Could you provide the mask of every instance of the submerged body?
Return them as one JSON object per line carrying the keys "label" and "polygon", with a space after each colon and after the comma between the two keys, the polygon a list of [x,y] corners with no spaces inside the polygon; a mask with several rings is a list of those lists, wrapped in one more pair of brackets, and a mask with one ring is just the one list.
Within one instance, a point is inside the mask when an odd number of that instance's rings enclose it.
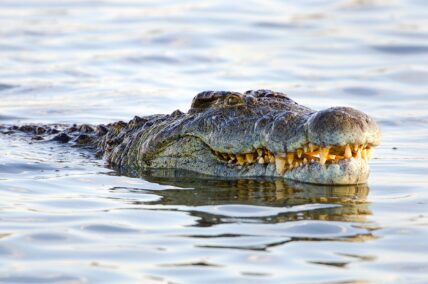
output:
{"label": "submerged body", "polygon": [[85,145],[95,148],[99,157],[103,157],[111,166],[133,174],[137,174],[149,168],[168,168],[188,170],[212,176],[237,177],[272,176],[303,182],[321,184],[357,184],[366,182],[369,174],[368,162],[373,148],[380,143],[380,131],[374,120],[365,114],[352,108],[335,107],[320,111],[316,111],[300,105],[283,94],[266,90],[257,90],[244,93],[228,92],[204,92],[197,95],[193,100],[190,110],[186,114],[178,110],[169,115],[155,115],[143,117],[136,117],[128,123],[120,122],[94,127],[85,125],[69,127],[59,131],[50,127],[32,126],[23,126],[15,129],[30,132],[36,135],[34,139],[41,140],[47,137],[63,142],[72,141],[79,145]]}

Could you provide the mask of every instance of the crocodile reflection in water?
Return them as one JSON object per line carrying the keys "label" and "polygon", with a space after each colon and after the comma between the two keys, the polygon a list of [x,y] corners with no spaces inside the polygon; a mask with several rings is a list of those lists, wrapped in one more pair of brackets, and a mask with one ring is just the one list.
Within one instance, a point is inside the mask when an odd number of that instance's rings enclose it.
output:
{"label": "crocodile reflection in water", "polygon": [[[296,183],[278,178],[266,179],[223,179],[208,177],[202,178],[192,173],[180,170],[157,170],[144,171],[140,176],[150,182],[177,187],[163,190],[143,190],[162,197],[158,200],[144,203],[146,205],[191,206],[191,214],[200,217],[199,226],[208,226],[228,222],[228,216],[220,216],[204,212],[198,211],[198,206],[229,205],[235,204],[261,206],[280,208],[289,208],[294,210],[286,210],[274,216],[251,217],[252,222],[257,221],[264,223],[277,223],[300,220],[316,220],[358,222],[365,222],[367,216],[371,214],[366,199],[369,192],[367,185],[327,186]],[[317,204],[321,206],[315,208],[307,206]],[[297,206],[302,206],[300,211]],[[243,217],[244,221],[249,218]]]}

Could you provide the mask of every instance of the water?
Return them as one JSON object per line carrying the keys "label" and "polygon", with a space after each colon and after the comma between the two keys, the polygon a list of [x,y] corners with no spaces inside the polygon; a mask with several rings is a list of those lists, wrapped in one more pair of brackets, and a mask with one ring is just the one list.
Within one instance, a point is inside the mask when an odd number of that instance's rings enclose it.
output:
{"label": "water", "polygon": [[378,120],[383,133],[383,141],[371,163],[372,173],[367,186],[332,187],[309,186],[276,180],[243,180],[199,179],[185,175],[173,178],[171,172],[159,171],[146,173],[140,178],[126,177],[108,169],[91,153],[50,143],[30,143],[21,137],[0,135],[0,282],[17,283],[164,283],[258,283],[262,281],[270,283],[426,283],[428,268],[428,175],[428,92],[428,15],[425,1],[410,0],[276,1],[105,1],[2,0],[0,6],[0,122],[5,124],[34,122],[105,123],[138,115],[171,112],[176,109],[187,110],[194,95],[201,90],[216,89],[243,91],[250,89],[267,88],[286,92],[295,100],[315,109],[338,105],[350,106],[364,111]]}

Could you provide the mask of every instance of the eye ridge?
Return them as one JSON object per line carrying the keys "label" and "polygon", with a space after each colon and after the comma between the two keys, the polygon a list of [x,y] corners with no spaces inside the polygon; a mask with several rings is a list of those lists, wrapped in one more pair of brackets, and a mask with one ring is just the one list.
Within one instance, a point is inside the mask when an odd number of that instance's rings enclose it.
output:
{"label": "eye ridge", "polygon": [[231,106],[240,105],[238,104],[243,104],[244,102],[244,101],[240,96],[234,95],[229,95],[226,99],[225,101],[226,105]]}

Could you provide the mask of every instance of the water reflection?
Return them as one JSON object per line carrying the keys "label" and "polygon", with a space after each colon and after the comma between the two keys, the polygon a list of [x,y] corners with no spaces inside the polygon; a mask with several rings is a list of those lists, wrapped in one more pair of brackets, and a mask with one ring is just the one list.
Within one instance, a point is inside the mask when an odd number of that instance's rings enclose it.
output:
{"label": "water reflection", "polygon": [[[370,190],[367,185],[334,186],[326,186],[298,183],[277,179],[260,178],[256,179],[225,179],[197,176],[189,172],[173,170],[152,170],[142,174],[141,177],[150,182],[174,187],[161,190],[155,190],[149,189],[143,190],[161,197],[155,201],[143,202],[134,202],[137,204],[166,206],[170,209],[185,206],[191,214],[200,218],[197,226],[210,226],[222,223],[232,222],[231,216],[235,220],[268,223],[278,223],[301,220],[313,220],[359,222],[365,222],[367,216],[371,215],[366,198]],[[258,211],[250,208],[260,208],[265,208]],[[228,205],[227,210],[223,209]],[[142,189],[132,189],[138,191]]]}

